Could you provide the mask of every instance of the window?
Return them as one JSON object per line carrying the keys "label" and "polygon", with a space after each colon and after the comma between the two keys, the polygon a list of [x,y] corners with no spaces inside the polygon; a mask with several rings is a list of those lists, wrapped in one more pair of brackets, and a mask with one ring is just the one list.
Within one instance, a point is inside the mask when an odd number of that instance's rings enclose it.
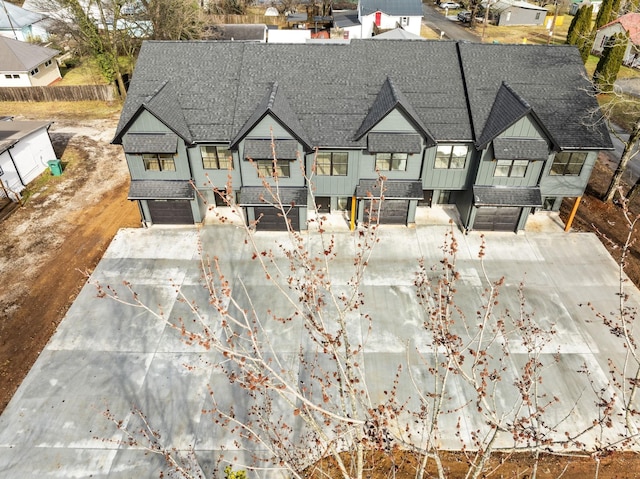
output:
{"label": "window", "polygon": [[375,159],[375,166],[376,170],[381,171],[406,171],[406,167],[407,163],[408,155],[407,153],[377,153]]}
{"label": "window", "polygon": [[30,71],[30,73],[32,76],[37,74],[38,72],[39,74],[39,70],[37,67],[35,68],[34,69]]}
{"label": "window", "polygon": [[437,147],[435,162],[435,169],[461,169],[465,167],[466,159],[468,150],[468,146],[456,145],[441,145]]}
{"label": "window", "polygon": [[227,148],[216,146],[201,146],[201,151],[203,166],[206,169],[233,169],[233,161],[231,152]]}
{"label": "window", "polygon": [[527,160],[497,160],[496,169],[495,167],[494,177],[523,177],[525,176],[529,161]]}
{"label": "window", "polygon": [[[286,178],[290,177],[290,161],[279,160],[275,163],[274,160],[261,160],[254,160],[257,167],[258,173],[260,177],[272,177],[277,175],[278,178]],[[275,171],[274,168],[274,163],[275,165]]]}
{"label": "window", "polygon": [[6,74],[4,75],[6,79],[11,79],[12,77],[12,75],[8,74]]}
{"label": "window", "polygon": [[51,62],[53,61],[49,60],[45,62],[44,65],[46,67],[50,66],[53,63]]}
{"label": "window", "polygon": [[316,158],[316,174],[324,176],[326,175],[335,176],[346,176],[348,169],[348,153],[340,153],[318,152]]}
{"label": "window", "polygon": [[550,175],[555,176],[579,176],[586,160],[587,154],[580,152],[562,152],[555,155],[550,171]]}
{"label": "window", "polygon": [[541,14],[539,11],[536,15],[535,19],[538,20],[540,19]]}
{"label": "window", "polygon": [[143,154],[144,167],[146,171],[176,171],[175,160],[173,155],[169,154]]}
{"label": "window", "polygon": [[401,17],[400,25],[403,26],[408,26],[409,24],[409,17],[405,16],[403,17]]}

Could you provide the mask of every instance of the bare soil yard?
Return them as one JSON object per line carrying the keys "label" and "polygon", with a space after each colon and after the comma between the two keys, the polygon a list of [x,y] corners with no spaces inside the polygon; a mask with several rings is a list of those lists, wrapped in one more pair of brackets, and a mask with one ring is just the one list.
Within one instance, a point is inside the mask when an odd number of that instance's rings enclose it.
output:
{"label": "bare soil yard", "polygon": [[[72,120],[62,113],[57,117],[35,112],[32,117],[20,117],[16,119],[51,119],[55,121],[50,131],[58,156],[66,163],[63,175],[59,177],[44,176],[33,196],[9,218],[0,224],[0,397],[0,413],[4,408],[48,341],[86,280],[85,273],[92,271],[119,228],[139,226],[139,216],[136,206],[127,200],[128,172],[121,148],[109,145],[117,120],[117,113],[112,113],[104,120]],[[624,241],[628,230],[618,206],[602,204],[597,196],[606,188],[611,173],[604,155],[595,171],[574,223],[574,230],[592,231],[595,227],[614,242]],[[546,456],[537,476],[572,478],[596,477],[596,462],[593,457],[579,457]],[[640,457],[631,453],[620,453],[602,457],[598,478],[630,478],[640,476]],[[491,477],[528,477],[531,472],[531,457],[524,455],[502,458],[506,461]],[[640,283],[640,256],[637,243],[633,248],[627,272],[636,285]],[[446,465],[452,477],[461,477],[465,460],[463,454],[451,454]],[[566,201],[561,210],[565,219],[573,203]],[[632,211],[640,213],[640,199],[631,205]],[[396,478],[415,477],[398,469]],[[375,470],[368,477],[383,478]],[[399,457],[397,462],[408,464],[406,457]],[[608,245],[614,257],[619,251]]]}
{"label": "bare soil yard", "polygon": [[63,160],[64,172],[60,177],[51,177],[48,171],[43,174],[34,193],[27,202],[0,225],[0,355],[0,411],[2,411],[44,347],[86,280],[85,273],[93,269],[119,228],[139,226],[139,214],[135,205],[127,200],[128,173],[121,147],[110,145],[117,121],[117,116],[101,120],[72,121],[63,119],[57,120],[53,118],[32,118],[16,117],[16,119],[51,119],[55,121],[50,130],[57,156]]}

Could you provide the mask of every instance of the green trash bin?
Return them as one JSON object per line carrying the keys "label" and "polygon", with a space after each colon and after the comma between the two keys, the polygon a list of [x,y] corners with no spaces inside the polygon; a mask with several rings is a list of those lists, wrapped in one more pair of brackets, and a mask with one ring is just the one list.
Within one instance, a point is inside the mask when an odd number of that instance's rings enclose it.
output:
{"label": "green trash bin", "polygon": [[60,176],[62,173],[62,165],[60,160],[56,159],[57,160],[52,160],[48,161],[48,165],[51,173],[54,176]]}

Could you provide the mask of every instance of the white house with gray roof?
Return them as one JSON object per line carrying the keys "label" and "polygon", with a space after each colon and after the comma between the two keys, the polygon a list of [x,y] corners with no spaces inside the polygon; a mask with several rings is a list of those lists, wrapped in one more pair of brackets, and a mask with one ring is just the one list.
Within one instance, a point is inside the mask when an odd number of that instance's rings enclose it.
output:
{"label": "white house with gray roof", "polygon": [[59,68],[55,58],[60,52],[53,49],[19,41],[0,36],[0,87],[14,87],[47,86],[61,79]]}
{"label": "white house with gray roof", "polygon": [[[529,214],[536,209],[558,210],[563,198],[582,196],[599,150],[613,148],[606,128],[591,116],[599,107],[592,95],[577,48],[570,46],[476,44],[447,41],[357,40],[340,44],[289,45],[228,42],[147,42],[143,44],[114,140],[123,146],[131,174],[130,199],[139,202],[143,223],[202,223],[210,205],[223,205],[221,197],[212,191],[212,186],[223,192],[230,180],[232,195],[242,208],[247,222],[258,220],[257,229],[282,229],[285,225],[277,209],[269,203],[269,186],[278,184],[281,201],[290,207],[288,218],[295,229],[307,229],[308,211],[342,212],[357,223],[371,220],[371,200],[384,196],[381,213],[374,215],[382,223],[413,224],[417,208],[428,208],[438,204],[455,205],[465,229],[522,230]],[[382,192],[376,181],[383,176]]]}
{"label": "white house with gray roof", "polygon": [[350,33],[349,38],[370,38],[378,30],[389,30],[397,28],[401,28],[415,35],[420,35],[422,15],[423,17],[422,4],[420,0],[358,0],[357,17],[359,25],[355,26],[344,22],[337,26],[345,25],[341,28],[345,28]]}
{"label": "white house with gray roof", "polygon": [[45,16],[39,13],[22,8],[5,0],[1,9],[0,7],[0,36],[2,36],[22,41],[26,41],[38,38],[45,41],[48,37]]}

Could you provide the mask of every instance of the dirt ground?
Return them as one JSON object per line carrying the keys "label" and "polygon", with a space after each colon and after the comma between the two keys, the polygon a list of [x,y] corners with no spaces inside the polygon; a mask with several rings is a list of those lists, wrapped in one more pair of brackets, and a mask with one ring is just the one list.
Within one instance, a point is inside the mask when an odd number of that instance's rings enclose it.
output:
{"label": "dirt ground", "polygon": [[[140,226],[140,218],[136,205],[127,200],[128,173],[121,147],[109,145],[117,123],[117,117],[104,120],[85,121],[77,125],[66,120],[55,121],[49,131],[58,158],[62,158],[65,169],[61,176],[51,178],[11,216],[0,224],[0,306],[0,411],[2,411],[48,341],[86,280],[85,273],[93,270],[119,228]],[[39,119],[15,117],[17,119]]]}
{"label": "dirt ground", "polygon": [[[128,174],[121,147],[109,145],[117,120],[116,116],[103,120],[83,121],[81,125],[64,119],[55,122],[49,131],[59,158],[70,158],[62,176],[48,178],[43,187],[10,217],[0,224],[0,322],[0,413],[4,408],[44,347],[68,309],[119,228],[139,226],[140,218],[136,205],[127,200]],[[619,206],[602,204],[598,197],[608,184],[611,173],[607,156],[603,154],[580,206],[572,229],[579,231],[599,231],[614,243],[625,240],[628,230]],[[554,477],[573,478],[596,477],[596,461],[590,457],[583,458],[548,456],[537,477]],[[640,476],[640,458],[636,454],[618,454],[601,459],[598,478],[630,478]],[[510,457],[492,477],[528,477],[531,472],[529,456]],[[629,259],[627,273],[636,285],[640,284],[640,255],[636,244]],[[453,455],[447,462],[452,477],[463,475],[464,457]],[[561,215],[566,220],[573,202],[569,200],[563,204]],[[640,198],[630,206],[632,211],[640,213]],[[615,258],[620,253],[603,238]]]}

